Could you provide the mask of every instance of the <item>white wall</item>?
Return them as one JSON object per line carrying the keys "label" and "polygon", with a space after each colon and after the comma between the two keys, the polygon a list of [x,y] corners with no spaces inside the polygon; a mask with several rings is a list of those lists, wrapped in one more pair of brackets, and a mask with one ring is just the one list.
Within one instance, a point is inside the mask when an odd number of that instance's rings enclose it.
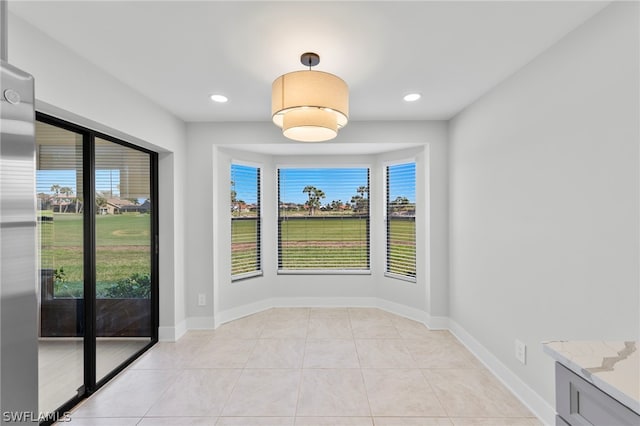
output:
{"label": "white wall", "polygon": [[[639,336],[639,127],[639,78],[638,3],[613,3],[455,118],[450,124],[450,176],[451,266],[450,315],[454,324],[463,329],[552,406],[554,402],[554,376],[552,359],[542,353],[540,341],[557,339],[636,340]],[[514,356],[514,341],[517,337],[528,345],[528,365],[519,365]]]}
{"label": "white wall", "polygon": [[159,165],[160,255],[160,314],[161,338],[171,339],[175,334],[175,327],[184,327],[185,312],[184,305],[184,222],[185,150],[186,128],[183,122],[138,93],[87,61],[13,14],[9,14],[9,43],[8,54],[10,63],[34,75],[37,110],[102,132],[160,153]]}
{"label": "white wall", "polygon": [[[436,315],[447,315],[446,279],[448,268],[446,237],[448,209],[446,201],[447,169],[446,122],[363,122],[352,123],[341,132],[340,143],[345,145],[345,152],[362,152],[371,154],[329,155],[282,155],[281,144],[292,144],[283,138],[271,123],[192,123],[188,125],[188,199],[203,199],[208,208],[189,209],[187,220],[187,280],[189,284],[187,295],[187,314],[193,327],[211,326],[214,314],[220,322],[277,303],[333,304],[348,303],[365,304],[383,298],[394,304],[429,313],[432,308]],[[441,230],[432,244],[437,245],[435,250],[426,244],[426,238],[419,238],[419,283],[409,283],[384,277],[380,262],[372,258],[372,275],[323,276],[277,275],[277,205],[276,168],[280,165],[324,164],[329,165],[350,164],[365,164],[371,166],[372,191],[377,187],[379,192],[370,196],[382,199],[382,162],[395,156],[399,158],[415,157],[418,161],[419,191],[423,205],[417,206],[425,212],[419,230],[425,235],[429,227]],[[230,235],[228,202],[229,166],[232,159],[260,163],[263,167],[263,236],[264,276],[235,282],[230,281]],[[384,244],[381,202],[379,212],[372,211],[371,244]],[[212,302],[203,307],[197,306],[197,294],[204,294]],[[430,192],[435,193],[435,203],[426,203]],[[386,153],[380,154],[377,144],[384,144]],[[275,148],[276,155],[270,155],[268,145]],[[434,178],[428,179],[427,168]],[[413,144],[414,148],[407,148],[405,144]],[[383,251],[375,250],[377,257]]]}

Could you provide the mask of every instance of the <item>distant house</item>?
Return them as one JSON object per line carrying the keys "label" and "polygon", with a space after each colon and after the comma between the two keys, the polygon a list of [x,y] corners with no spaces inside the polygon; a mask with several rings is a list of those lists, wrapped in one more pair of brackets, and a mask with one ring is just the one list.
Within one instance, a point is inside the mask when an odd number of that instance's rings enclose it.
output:
{"label": "distant house", "polygon": [[113,214],[111,215],[126,213],[148,213],[150,206],[148,200],[144,203],[140,205],[125,199],[113,198],[109,198],[106,202],[104,209],[106,209],[106,214]]}
{"label": "distant house", "polygon": [[249,212],[248,211],[247,205],[245,202],[241,201],[236,201],[238,202],[233,203],[232,208],[232,212],[237,213]]}

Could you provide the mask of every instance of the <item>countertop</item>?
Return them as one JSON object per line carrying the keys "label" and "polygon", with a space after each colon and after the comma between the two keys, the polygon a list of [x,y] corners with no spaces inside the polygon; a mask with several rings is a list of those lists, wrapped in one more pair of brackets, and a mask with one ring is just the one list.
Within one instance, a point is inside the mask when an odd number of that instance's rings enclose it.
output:
{"label": "countertop", "polygon": [[594,385],[640,415],[640,361],[639,352],[640,344],[635,341],[624,342],[590,341],[551,341],[543,343],[543,350],[558,362]]}

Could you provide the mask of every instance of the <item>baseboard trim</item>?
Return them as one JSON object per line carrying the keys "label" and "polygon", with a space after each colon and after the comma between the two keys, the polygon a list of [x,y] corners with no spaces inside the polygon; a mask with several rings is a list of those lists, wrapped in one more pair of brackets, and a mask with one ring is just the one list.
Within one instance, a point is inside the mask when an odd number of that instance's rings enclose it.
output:
{"label": "baseboard trim", "polygon": [[555,424],[555,409],[542,398],[521,379],[508,368],[484,346],[455,321],[449,318],[448,320],[450,332],[499,380],[541,421],[547,425],[551,425]]}
{"label": "baseboard trim", "polygon": [[306,297],[300,298],[295,297],[291,298],[273,298],[265,299],[261,301],[244,305],[223,311],[215,316],[215,326],[216,328],[225,323],[272,308],[299,307],[377,307],[376,298],[310,298]]}
{"label": "baseboard trim", "polygon": [[273,303],[273,307],[298,307],[333,308],[356,307],[376,307],[376,298],[362,297],[320,297],[316,298],[312,297],[295,297],[291,298],[287,297],[277,298],[272,299]]}
{"label": "baseboard trim", "polygon": [[374,307],[377,307],[388,312],[419,322],[426,325],[426,320],[428,315],[423,311],[419,309],[400,304],[384,299],[376,298]]}
{"label": "baseboard trim", "polygon": [[431,330],[449,330],[449,317],[432,316],[425,312],[416,308],[411,307],[393,302],[383,299],[377,299],[377,305],[379,308],[394,314],[401,316],[420,322]]}
{"label": "baseboard trim", "polygon": [[186,319],[187,330],[191,330],[214,329],[215,327],[214,317],[210,316],[201,316],[199,317],[190,317]]}
{"label": "baseboard trim", "polygon": [[158,329],[158,340],[162,342],[174,342],[184,335],[188,329],[186,319],[173,326],[168,327],[164,326],[160,326]]}
{"label": "baseboard trim", "polygon": [[272,308],[273,307],[273,299],[265,299],[258,302],[244,305],[223,311],[215,315],[214,320],[214,329],[225,323]]}
{"label": "baseboard trim", "polygon": [[426,325],[431,330],[450,330],[450,322],[449,317],[436,316],[432,316],[427,314]]}

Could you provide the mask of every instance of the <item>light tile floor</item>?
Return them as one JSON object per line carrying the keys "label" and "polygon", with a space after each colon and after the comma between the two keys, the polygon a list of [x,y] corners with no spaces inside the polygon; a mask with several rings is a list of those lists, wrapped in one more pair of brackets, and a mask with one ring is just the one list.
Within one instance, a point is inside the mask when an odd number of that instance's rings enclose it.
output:
{"label": "light tile floor", "polygon": [[373,308],[281,308],[267,310],[226,324],[214,331],[190,331],[176,343],[159,343],[106,386],[75,409],[71,415],[71,426],[178,425],[344,425],[531,426],[542,424],[447,331],[429,331],[422,324]]}
{"label": "light tile floor", "polygon": [[[84,355],[83,342],[81,338],[41,338],[38,345],[39,391],[39,412],[52,412],[58,407],[77,395],[77,390],[84,382]],[[96,344],[96,373],[99,380],[149,343],[149,338],[98,338]]]}

